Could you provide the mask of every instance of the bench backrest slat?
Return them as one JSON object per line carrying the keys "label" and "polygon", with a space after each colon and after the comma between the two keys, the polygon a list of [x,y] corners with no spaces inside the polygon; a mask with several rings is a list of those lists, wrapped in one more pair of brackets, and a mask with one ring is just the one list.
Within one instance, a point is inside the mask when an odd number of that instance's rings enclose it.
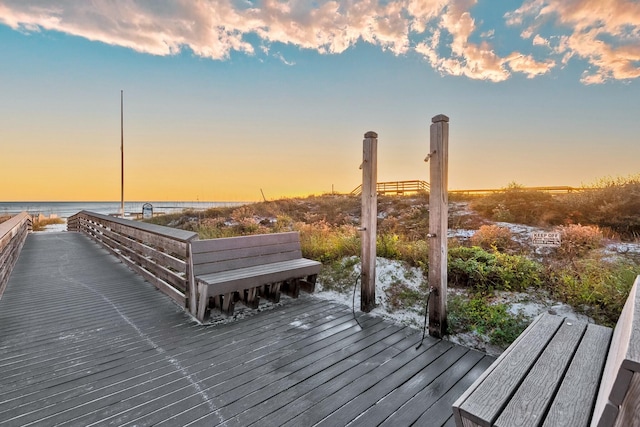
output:
{"label": "bench backrest slat", "polygon": [[[242,259],[261,256],[267,254],[289,254],[293,252],[300,253],[300,245],[295,243],[278,243],[270,245],[250,246],[238,249],[222,250],[214,250],[202,253],[193,253],[193,259],[194,265],[223,262],[230,260]],[[286,257],[292,255],[284,255]]]}
{"label": "bench backrest slat", "polygon": [[640,425],[640,412],[638,402],[640,402],[640,373],[636,372],[633,376],[625,400],[621,406],[618,417],[616,420],[616,427],[621,427],[636,426]]}
{"label": "bench backrest slat", "polygon": [[640,290],[640,275],[633,286],[614,331],[594,411],[593,420],[598,422],[597,426],[609,426],[613,424],[630,387],[634,374],[640,373]]}
{"label": "bench backrest slat", "polygon": [[302,257],[298,232],[256,235],[196,241],[192,242],[193,269],[195,275],[201,275],[277,262],[297,259]]}

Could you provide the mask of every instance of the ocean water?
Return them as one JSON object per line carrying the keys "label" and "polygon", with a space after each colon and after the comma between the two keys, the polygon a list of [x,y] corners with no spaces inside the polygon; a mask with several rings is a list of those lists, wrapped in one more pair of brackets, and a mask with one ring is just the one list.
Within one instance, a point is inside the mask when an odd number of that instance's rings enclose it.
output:
{"label": "ocean water", "polygon": [[[14,215],[19,213],[25,211],[32,215],[44,214],[45,216],[56,215],[61,218],[67,218],[83,210],[107,215],[112,214],[118,214],[120,211],[121,202],[0,202],[0,216],[7,215]],[[153,208],[154,214],[163,213],[174,213],[179,212],[185,209],[205,209],[213,207],[241,206],[247,202],[187,202],[183,201],[177,202],[168,202],[147,202],[152,204]],[[142,207],[146,202],[125,202],[125,214],[138,214],[142,212]]]}

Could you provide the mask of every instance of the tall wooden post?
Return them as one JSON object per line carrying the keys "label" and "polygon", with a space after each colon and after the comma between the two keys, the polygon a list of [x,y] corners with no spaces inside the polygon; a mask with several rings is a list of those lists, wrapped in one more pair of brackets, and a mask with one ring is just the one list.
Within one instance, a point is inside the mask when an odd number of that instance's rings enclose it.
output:
{"label": "tall wooden post", "polygon": [[426,158],[430,160],[429,232],[429,283],[431,294],[429,301],[429,335],[440,338],[446,334],[447,326],[447,254],[448,248],[447,241],[448,219],[448,156],[449,118],[444,115],[433,116],[430,131],[430,155]]}
{"label": "tall wooden post", "polygon": [[362,244],[361,255],[361,311],[370,312],[375,306],[375,284],[377,217],[377,139],[378,135],[371,131],[364,134],[363,147],[363,162],[361,167],[363,172],[363,178],[361,198],[362,202],[361,213],[361,240]]}

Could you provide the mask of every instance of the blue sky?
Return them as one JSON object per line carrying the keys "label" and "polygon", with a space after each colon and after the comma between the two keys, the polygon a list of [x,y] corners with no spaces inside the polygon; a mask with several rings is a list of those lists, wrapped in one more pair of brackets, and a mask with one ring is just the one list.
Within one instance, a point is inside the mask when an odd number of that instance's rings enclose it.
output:
{"label": "blue sky", "polygon": [[324,2],[320,1],[188,1],[48,2],[0,0],[0,138],[3,154],[0,158],[0,182],[0,200],[117,200],[120,196],[120,90],[125,94],[126,199],[130,200],[258,200],[261,188],[268,197],[317,194],[332,190],[348,192],[359,184],[363,133],[373,129],[379,134],[378,171],[379,181],[428,179],[428,165],[422,161],[428,151],[430,118],[440,113],[450,116],[449,188],[453,189],[496,188],[515,182],[525,185],[586,185],[604,177],[623,177],[640,173],[640,3],[631,1],[595,0],[529,0],[510,2],[429,0]]}

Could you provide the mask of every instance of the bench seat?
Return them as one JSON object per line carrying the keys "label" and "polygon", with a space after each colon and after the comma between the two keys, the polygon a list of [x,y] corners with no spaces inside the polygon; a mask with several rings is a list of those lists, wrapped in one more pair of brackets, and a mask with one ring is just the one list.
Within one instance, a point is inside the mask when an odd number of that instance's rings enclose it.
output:
{"label": "bench seat", "polygon": [[206,285],[210,287],[209,294],[223,294],[242,289],[247,289],[263,285],[267,283],[288,281],[297,278],[318,274],[321,264],[316,261],[303,258],[292,260],[279,262],[231,270],[208,274],[196,277],[196,281],[200,284]]}
{"label": "bench seat", "polygon": [[523,426],[640,426],[640,291],[640,277],[637,277],[615,329],[573,320],[544,313],[537,318],[453,405],[454,418],[458,427]]}
{"label": "bench seat", "polygon": [[224,313],[232,315],[235,301],[242,300],[248,307],[257,308],[260,296],[266,296],[277,303],[281,290],[287,292],[293,297],[297,298],[300,288],[308,292],[313,292],[317,275],[321,268],[321,263],[302,257],[298,232],[287,232],[196,241],[192,242],[194,276],[198,294],[197,318],[203,321],[210,307],[217,307]]}

